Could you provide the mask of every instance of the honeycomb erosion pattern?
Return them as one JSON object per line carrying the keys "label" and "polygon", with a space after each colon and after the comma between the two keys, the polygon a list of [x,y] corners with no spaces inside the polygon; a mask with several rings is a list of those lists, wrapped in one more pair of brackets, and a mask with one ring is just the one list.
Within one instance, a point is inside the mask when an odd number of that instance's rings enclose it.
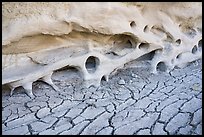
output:
{"label": "honeycomb erosion pattern", "polygon": [[52,86],[55,90],[59,90],[57,86],[53,84],[51,77],[54,72],[65,67],[74,67],[79,71],[86,87],[94,86],[99,87],[102,77],[107,81],[110,74],[117,71],[117,69],[122,67],[127,63],[131,61],[147,55],[151,55],[151,67],[152,73],[156,74],[158,70],[169,72],[175,67],[182,68],[191,62],[202,58],[202,3],[136,3],[113,3],[109,2],[103,3],[47,3],[14,3],[4,2],[2,5],[2,63],[2,85],[8,85],[11,89],[11,95],[16,87],[22,86],[28,95],[32,98],[32,83],[38,80],[42,80]]}

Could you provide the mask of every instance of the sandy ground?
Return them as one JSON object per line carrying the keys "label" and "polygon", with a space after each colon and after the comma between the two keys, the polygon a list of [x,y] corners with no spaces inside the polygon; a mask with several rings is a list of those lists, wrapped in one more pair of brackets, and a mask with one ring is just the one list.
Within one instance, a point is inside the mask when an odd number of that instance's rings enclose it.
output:
{"label": "sandy ground", "polygon": [[60,92],[55,91],[48,85],[42,82],[35,82],[33,85],[33,92],[36,97],[32,100],[25,94],[22,87],[17,88],[11,98],[9,95],[9,90],[5,86],[2,90],[2,135],[9,135],[17,134],[26,135],[35,135],[52,134],[56,135],[81,134],[104,134],[115,135],[119,134],[142,135],[169,135],[173,134],[192,135],[202,135],[202,68],[201,59],[182,69],[175,69],[169,73],[160,72],[156,75],[150,74],[148,61],[133,62],[110,77],[109,82],[101,81],[101,87],[97,88],[92,87],[86,88],[82,86],[82,80],[77,72],[73,70],[64,70],[54,73],[52,78],[54,82],[61,90]]}

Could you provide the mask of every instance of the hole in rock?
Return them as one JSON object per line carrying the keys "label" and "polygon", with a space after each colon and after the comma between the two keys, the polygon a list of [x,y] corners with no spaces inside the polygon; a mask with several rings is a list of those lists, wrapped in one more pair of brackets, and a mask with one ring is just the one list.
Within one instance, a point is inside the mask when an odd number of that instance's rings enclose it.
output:
{"label": "hole in rock", "polygon": [[176,58],[176,59],[180,59],[182,54],[183,53],[181,53],[177,55]]}
{"label": "hole in rock", "polygon": [[181,39],[177,39],[179,40],[176,40],[176,42],[179,46],[181,43]]}
{"label": "hole in rock", "polygon": [[133,20],[130,24],[131,27],[134,28],[136,27],[136,24]]}
{"label": "hole in rock", "polygon": [[163,72],[167,70],[167,68],[164,62],[159,62],[157,65],[157,69],[156,67],[157,71],[160,70],[158,71],[163,71]]}
{"label": "hole in rock", "polygon": [[134,36],[122,34],[117,34],[113,36],[109,39],[109,40],[113,42],[113,47],[116,47],[118,49],[119,47],[124,48],[133,48],[134,46],[135,45],[136,45],[139,38],[138,38]]}
{"label": "hole in rock", "polygon": [[127,54],[131,52],[135,49],[135,44],[132,44],[132,41],[128,39],[120,42],[116,42],[114,46],[112,47],[111,48],[109,52],[107,53],[106,54],[111,57],[111,56],[115,57],[114,56],[116,57],[116,55],[118,56],[122,56]]}
{"label": "hole in rock", "polygon": [[137,47],[140,49],[147,50],[149,47],[149,43],[142,43]]}
{"label": "hole in rock", "polygon": [[198,43],[198,48],[201,49],[202,49],[202,38]]}
{"label": "hole in rock", "polygon": [[155,50],[153,51],[152,51],[148,53],[143,55],[136,59],[136,60],[140,61],[141,60],[152,60],[155,54]]}
{"label": "hole in rock", "polygon": [[98,66],[100,61],[99,60],[97,57],[92,56],[88,57],[88,59],[86,61],[85,66],[88,72],[90,73],[94,73],[96,70]]}
{"label": "hole in rock", "polygon": [[195,45],[192,49],[192,53],[195,54],[197,51],[197,46]]}
{"label": "hole in rock", "polygon": [[101,79],[101,85],[105,85],[106,81],[105,77],[104,75]]}
{"label": "hole in rock", "polygon": [[148,25],[146,25],[143,30],[144,32],[148,32],[149,30]]}
{"label": "hole in rock", "polygon": [[101,81],[106,81],[105,77],[104,75],[101,79]]}
{"label": "hole in rock", "polygon": [[[136,37],[130,36],[132,35],[117,34],[113,36],[108,40],[112,43],[114,44],[111,44],[109,50],[108,48],[106,52],[111,53],[109,52],[113,52],[119,56],[122,56],[127,54],[133,51],[133,49],[134,51],[138,42],[138,38]],[[116,57],[118,56],[115,56],[107,54],[105,55],[112,57],[110,56]]]}

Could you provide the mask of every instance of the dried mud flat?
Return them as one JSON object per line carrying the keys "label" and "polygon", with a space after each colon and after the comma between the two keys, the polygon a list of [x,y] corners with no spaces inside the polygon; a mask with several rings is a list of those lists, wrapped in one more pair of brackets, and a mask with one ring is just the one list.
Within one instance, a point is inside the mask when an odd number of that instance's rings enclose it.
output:
{"label": "dried mud flat", "polygon": [[19,134],[24,135],[47,135],[45,134],[64,135],[72,134],[75,135],[105,134],[112,135],[122,134],[139,135],[170,135],[174,134],[191,135],[202,135],[202,61],[198,60],[190,64],[186,67],[182,69],[174,69],[168,73],[159,71],[157,75],[151,74],[149,70],[150,64],[146,61],[137,61],[130,63],[123,69],[121,69],[111,76],[108,82],[102,80],[100,88],[89,87],[91,88],[86,88],[82,86],[82,80],[79,74],[74,70],[62,70],[54,73],[52,77],[55,84],[59,87],[61,91],[57,92],[48,85],[42,82],[34,82],[33,87],[33,92],[36,97],[32,100],[25,94],[23,88],[16,88],[12,97],[9,96],[9,89],[2,87],[2,135],[15,135]]}

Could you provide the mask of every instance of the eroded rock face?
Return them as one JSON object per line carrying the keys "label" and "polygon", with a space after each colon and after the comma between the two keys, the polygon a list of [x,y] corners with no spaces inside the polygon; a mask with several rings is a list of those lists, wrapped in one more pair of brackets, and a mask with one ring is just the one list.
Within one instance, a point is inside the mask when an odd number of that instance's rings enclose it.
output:
{"label": "eroded rock face", "polygon": [[67,66],[74,67],[79,70],[84,81],[85,86],[100,86],[100,82],[103,77],[108,81],[108,76],[113,72],[127,63],[149,53],[155,53],[151,61],[152,65],[152,73],[156,73],[158,68],[168,72],[176,66],[183,67],[189,63],[202,57],[202,3],[124,3],[99,2],[95,3],[30,3],[8,3],[6,2],[2,4],[2,53],[2,85],[8,84],[11,88],[11,94],[16,87],[23,86],[27,94],[32,97],[32,83],[40,79],[51,85],[56,90],[60,90],[53,83],[51,79],[52,73],[57,70]]}

